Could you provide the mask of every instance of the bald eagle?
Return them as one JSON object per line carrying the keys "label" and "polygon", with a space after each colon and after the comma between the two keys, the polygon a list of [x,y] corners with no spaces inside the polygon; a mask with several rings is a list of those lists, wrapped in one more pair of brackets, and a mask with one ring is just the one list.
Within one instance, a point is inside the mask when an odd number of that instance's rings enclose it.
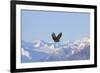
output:
{"label": "bald eagle", "polygon": [[54,32],[52,34],[52,38],[54,41],[55,42],[59,42],[62,35],[62,32],[61,32],[56,36]]}

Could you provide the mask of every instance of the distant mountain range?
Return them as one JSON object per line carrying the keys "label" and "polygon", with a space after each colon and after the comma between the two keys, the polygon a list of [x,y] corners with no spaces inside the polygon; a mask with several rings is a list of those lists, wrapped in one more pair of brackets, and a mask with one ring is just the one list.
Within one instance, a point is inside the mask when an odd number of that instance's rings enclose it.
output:
{"label": "distant mountain range", "polygon": [[63,44],[59,43],[61,42],[57,43],[49,43],[39,40],[34,40],[32,43],[24,41],[23,39],[22,41],[22,46],[21,44],[22,49],[21,54],[21,59],[22,63],[31,62],[38,62],[53,61],[61,61],[76,60],[86,60],[90,58],[90,38],[86,38],[88,37],[81,39],[82,40],[77,40],[73,42],[68,41]]}

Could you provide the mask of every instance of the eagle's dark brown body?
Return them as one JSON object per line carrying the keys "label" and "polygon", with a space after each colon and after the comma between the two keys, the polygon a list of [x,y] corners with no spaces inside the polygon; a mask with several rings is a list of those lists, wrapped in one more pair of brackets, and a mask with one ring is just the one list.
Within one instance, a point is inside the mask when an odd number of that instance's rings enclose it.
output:
{"label": "eagle's dark brown body", "polygon": [[59,42],[62,35],[62,33],[59,33],[57,37],[53,31],[52,35],[52,40],[53,38],[54,42]]}

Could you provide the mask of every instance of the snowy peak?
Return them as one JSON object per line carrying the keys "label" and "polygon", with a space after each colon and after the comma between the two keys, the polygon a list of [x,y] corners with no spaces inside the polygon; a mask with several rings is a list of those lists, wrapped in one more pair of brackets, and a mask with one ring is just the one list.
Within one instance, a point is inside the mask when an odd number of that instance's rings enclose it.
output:
{"label": "snowy peak", "polygon": [[37,47],[35,48],[42,47],[46,47],[48,45],[44,42],[39,40],[34,40],[33,43],[33,47]]}
{"label": "snowy peak", "polygon": [[87,38],[84,38],[80,40],[76,40],[74,43],[74,44],[78,44],[83,43],[89,45],[90,41],[90,38],[86,37]]}
{"label": "snowy peak", "polygon": [[90,38],[86,37],[80,40],[77,40],[73,42],[69,42],[69,41],[63,45],[63,48],[69,48],[81,50],[84,49],[84,48],[89,46],[90,44]]}
{"label": "snowy peak", "polygon": [[41,41],[37,40],[35,40],[33,41],[34,47],[39,47],[41,43]]}
{"label": "snowy peak", "polygon": [[55,45],[55,43],[47,43],[43,41],[38,40],[34,40],[36,41],[33,41],[33,47],[35,47],[35,49],[34,50],[39,52],[48,53],[46,54],[51,54],[55,55],[60,54],[61,50],[61,48],[60,50],[58,46],[58,49]]}
{"label": "snowy peak", "polygon": [[90,38],[86,37],[80,40],[75,41],[74,44],[77,45],[77,49],[84,49],[84,48],[89,46],[90,44]]}

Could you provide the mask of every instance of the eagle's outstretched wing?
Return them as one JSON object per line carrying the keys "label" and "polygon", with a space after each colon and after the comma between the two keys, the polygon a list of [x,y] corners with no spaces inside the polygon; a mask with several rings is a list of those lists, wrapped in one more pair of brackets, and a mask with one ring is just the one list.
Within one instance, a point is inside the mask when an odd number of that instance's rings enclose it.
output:
{"label": "eagle's outstretched wing", "polygon": [[54,32],[52,34],[52,38],[55,42],[56,39],[56,36]]}
{"label": "eagle's outstretched wing", "polygon": [[60,32],[57,37],[57,38],[59,41],[62,35],[62,32]]}
{"label": "eagle's outstretched wing", "polygon": [[53,31],[52,36],[52,37],[56,37],[55,33]]}

